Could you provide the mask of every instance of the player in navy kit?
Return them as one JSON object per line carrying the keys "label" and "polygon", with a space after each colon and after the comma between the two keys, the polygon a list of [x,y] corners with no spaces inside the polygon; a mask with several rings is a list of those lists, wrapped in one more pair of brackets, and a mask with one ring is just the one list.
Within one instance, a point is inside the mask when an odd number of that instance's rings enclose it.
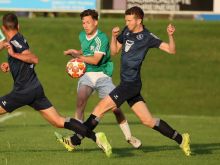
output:
{"label": "player in navy kit", "polygon": [[94,110],[90,116],[86,121],[88,128],[93,129],[97,126],[100,119],[104,114],[104,113],[113,108],[119,107],[126,101],[134,112],[144,125],[153,129],[159,132],[165,136],[177,142],[187,157],[191,154],[190,147],[190,139],[188,133],[180,134],[165,122],[164,120],[152,117],[151,113],[148,109],[143,97],[141,95],[141,91],[142,85],[140,73],[142,63],[145,58],[147,53],[150,48],[158,48],[170,54],[174,54],[176,53],[174,37],[173,36],[175,28],[172,24],[168,25],[167,30],[168,35],[169,39],[169,43],[164,42],[157,37],[151,33],[144,27],[143,22],[144,13],[141,8],[136,6],[126,10],[125,15],[126,26],[119,35],[119,28],[117,27],[113,28],[112,32],[111,49],[111,54],[116,55],[122,49],[121,58],[121,67],[120,76],[121,82],[111,93],[98,103]]}
{"label": "player in navy kit", "polygon": [[[19,108],[23,106],[28,105],[33,108],[37,111],[50,123],[56,127],[61,128],[65,128],[74,131],[78,132],[78,128],[77,125],[78,121],[72,118],[65,118],[59,114],[45,95],[43,88],[34,70],[35,65],[38,64],[38,57],[29,50],[29,46],[26,40],[20,32],[19,34],[19,27],[18,20],[16,15],[11,13],[3,15],[3,21],[2,30],[6,37],[6,41],[0,41],[0,49],[6,48],[8,52],[8,63],[6,62],[1,65],[1,69],[4,73],[10,71],[12,75],[14,81],[14,85],[12,91],[4,96],[0,98],[0,115],[7,113],[10,113]],[[95,142],[103,149],[108,157],[111,153],[111,147],[108,142],[104,134],[105,133],[95,133],[87,129],[86,126],[82,125],[80,130],[86,130],[86,132],[85,136],[91,138]],[[106,148],[108,149],[108,153],[106,153]]]}

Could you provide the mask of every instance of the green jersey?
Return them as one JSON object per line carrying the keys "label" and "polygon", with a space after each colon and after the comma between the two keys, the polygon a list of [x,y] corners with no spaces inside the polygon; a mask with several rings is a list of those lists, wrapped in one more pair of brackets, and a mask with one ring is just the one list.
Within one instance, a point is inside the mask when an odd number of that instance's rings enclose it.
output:
{"label": "green jersey", "polygon": [[93,56],[95,52],[96,53],[102,53],[103,55],[102,59],[100,61],[97,65],[87,64],[86,62],[86,72],[102,72],[111,77],[112,76],[113,68],[113,64],[111,60],[109,44],[109,42],[108,38],[105,33],[104,33],[99,30],[98,29],[95,35],[91,38],[87,39],[89,38],[87,37],[85,31],[83,31],[79,34],[79,38],[81,45],[81,49],[84,56]]}

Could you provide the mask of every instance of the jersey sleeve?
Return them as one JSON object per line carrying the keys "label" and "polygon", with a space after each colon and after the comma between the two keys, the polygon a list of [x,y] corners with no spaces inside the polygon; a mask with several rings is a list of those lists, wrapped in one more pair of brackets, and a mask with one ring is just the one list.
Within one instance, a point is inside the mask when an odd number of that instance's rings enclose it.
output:
{"label": "jersey sleeve", "polygon": [[22,38],[15,39],[9,42],[11,43],[13,47],[15,52],[18,53],[22,53],[24,51],[29,49],[29,46],[26,40],[22,37]]}
{"label": "jersey sleeve", "polygon": [[159,48],[159,47],[162,42],[162,40],[160,40],[157,36],[152,33],[149,33],[150,39],[149,40],[149,44],[150,46],[148,47],[153,48]]}
{"label": "jersey sleeve", "polygon": [[100,36],[95,38],[96,46],[94,52],[95,53],[103,53],[105,55],[109,48],[109,41],[107,37],[108,36],[102,35],[104,36]]}

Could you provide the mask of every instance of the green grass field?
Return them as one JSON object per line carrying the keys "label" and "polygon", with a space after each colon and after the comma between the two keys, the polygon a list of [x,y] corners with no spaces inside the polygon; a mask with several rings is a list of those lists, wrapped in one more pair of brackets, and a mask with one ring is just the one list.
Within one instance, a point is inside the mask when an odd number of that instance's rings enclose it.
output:
{"label": "green grass field", "polygon": [[[9,119],[5,121],[1,121],[2,117],[0,117],[0,165],[31,165],[87,164],[183,164],[219,164],[220,158],[220,105],[218,100],[220,100],[220,90],[219,86],[220,82],[220,59],[219,55],[220,49],[219,45],[220,41],[220,22],[202,22],[183,20],[171,22],[176,25],[176,33],[175,37],[177,46],[177,54],[172,56],[155,49],[150,51],[142,67],[142,75],[143,85],[142,94],[146,100],[151,111],[154,115],[164,119],[181,132],[188,131],[191,135],[193,156],[186,158],[176,144],[152,130],[142,126],[138,120],[125,103],[122,107],[128,119],[133,133],[142,140],[143,145],[141,149],[135,150],[124,141],[123,136],[112,114],[108,113],[97,128],[96,131],[104,131],[111,143],[113,148],[113,155],[109,160],[90,140],[85,140],[79,149],[73,153],[66,152],[62,146],[56,142],[53,132],[58,131],[65,134],[69,134],[70,132],[53,128],[42,119],[38,113],[28,107],[22,107],[14,113],[21,112],[20,116]],[[39,78],[44,86],[47,95],[56,107],[63,115],[70,116],[74,113],[77,81],[69,78],[65,71],[65,64],[70,58],[63,56],[63,50],[70,48],[79,48],[78,35],[81,29],[81,21],[77,18],[60,18],[56,19],[44,18],[36,18],[34,19],[20,19],[21,31],[26,37],[33,52],[39,56],[40,62],[36,67]],[[167,42],[166,26],[170,22],[166,20],[155,20],[153,21],[145,21],[145,25],[154,33]],[[100,20],[100,28],[110,36],[112,27],[117,25],[123,27],[123,18],[114,19],[106,18]],[[0,97],[10,91],[13,83],[10,74],[4,74],[0,71]],[[119,81],[119,66],[120,56],[112,58],[115,64],[113,79],[116,85]],[[92,109],[98,101],[96,93],[90,99],[86,110],[88,116]],[[6,61],[6,52],[0,52],[0,62]]]}

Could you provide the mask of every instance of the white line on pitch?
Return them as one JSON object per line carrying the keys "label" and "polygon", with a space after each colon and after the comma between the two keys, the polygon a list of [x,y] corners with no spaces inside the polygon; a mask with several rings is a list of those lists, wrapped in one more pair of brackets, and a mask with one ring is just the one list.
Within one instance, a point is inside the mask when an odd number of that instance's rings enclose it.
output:
{"label": "white line on pitch", "polygon": [[19,116],[23,114],[22,112],[15,112],[11,114],[7,114],[1,117],[0,118],[0,123],[1,123],[12,118]]}

